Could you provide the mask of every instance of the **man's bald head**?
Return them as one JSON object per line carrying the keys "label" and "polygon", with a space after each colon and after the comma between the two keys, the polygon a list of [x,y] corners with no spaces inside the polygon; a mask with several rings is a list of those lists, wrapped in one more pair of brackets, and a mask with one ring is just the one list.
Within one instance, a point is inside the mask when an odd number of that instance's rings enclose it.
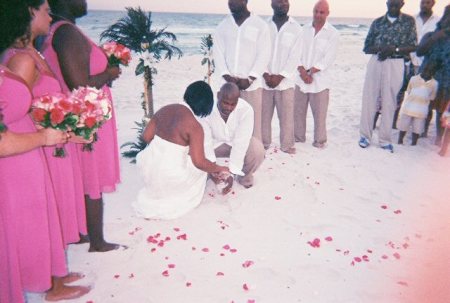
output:
{"label": "man's bald head", "polygon": [[240,92],[238,86],[234,83],[226,82],[221,88],[219,92],[219,100],[222,98],[232,99],[236,99],[239,98]]}
{"label": "man's bald head", "polygon": [[240,93],[239,89],[237,85],[233,83],[225,83],[221,88],[218,94],[218,100],[217,107],[223,119],[226,121],[231,113],[233,112],[236,107],[238,103]]}
{"label": "man's bald head", "polygon": [[315,5],[313,11],[313,22],[314,26],[323,26],[325,23],[330,11],[329,9],[329,5],[328,1],[324,0],[319,0]]}

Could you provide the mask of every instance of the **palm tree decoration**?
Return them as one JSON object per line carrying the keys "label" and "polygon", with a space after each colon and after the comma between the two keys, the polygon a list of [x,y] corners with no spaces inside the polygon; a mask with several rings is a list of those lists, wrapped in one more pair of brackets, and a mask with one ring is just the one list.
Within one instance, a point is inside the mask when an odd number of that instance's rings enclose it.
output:
{"label": "palm tree decoration", "polygon": [[209,85],[210,83],[210,78],[213,73],[214,73],[215,67],[215,66],[212,54],[213,40],[212,35],[210,34],[201,38],[201,47],[202,53],[204,57],[201,62],[202,66],[203,65],[207,64],[207,74],[205,78],[205,81],[206,79]]}
{"label": "palm tree decoration", "polygon": [[166,31],[166,27],[161,29],[152,29],[151,12],[146,13],[140,7],[136,8],[126,7],[127,15],[119,20],[101,33],[100,38],[102,40],[114,41],[127,47],[141,56],[135,70],[136,75],[144,74],[144,104],[145,118],[149,119],[154,115],[153,90],[154,81],[153,77],[157,72],[155,65],[162,59],[170,59],[174,56],[181,57],[183,52],[177,47],[172,44],[177,41],[176,35],[171,32]]}
{"label": "palm tree decoration", "polygon": [[127,142],[120,146],[123,148],[128,146],[129,150],[122,152],[122,157],[131,159],[129,163],[136,163],[136,158],[137,154],[143,150],[147,145],[147,144],[143,139],[142,135],[146,127],[146,125],[145,121],[141,121],[143,122],[134,122],[136,126],[134,129],[137,130],[137,135],[138,133],[137,139],[138,137],[137,142]]}

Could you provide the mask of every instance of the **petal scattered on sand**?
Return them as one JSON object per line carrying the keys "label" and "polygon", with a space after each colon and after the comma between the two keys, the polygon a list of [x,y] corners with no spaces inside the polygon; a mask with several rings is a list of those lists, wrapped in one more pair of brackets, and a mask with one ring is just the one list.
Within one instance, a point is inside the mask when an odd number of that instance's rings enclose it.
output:
{"label": "petal scattered on sand", "polygon": [[245,291],[249,291],[249,288],[247,284],[245,283],[243,284],[243,288]]}
{"label": "petal scattered on sand", "polygon": [[247,268],[253,265],[254,263],[253,261],[249,260],[245,261],[242,265],[242,267]]}
{"label": "petal scattered on sand", "polygon": [[400,214],[403,212],[401,210],[397,210],[393,212],[396,214]]}
{"label": "petal scattered on sand", "polygon": [[168,277],[169,275],[169,271],[167,270],[163,271],[162,274],[163,276]]}
{"label": "petal scattered on sand", "polygon": [[320,239],[316,238],[312,241],[308,241],[307,243],[312,247],[315,248],[319,248],[320,246]]}
{"label": "petal scattered on sand", "polygon": [[279,196],[275,196],[275,200],[281,200],[281,197]]}
{"label": "petal scattered on sand", "polygon": [[121,275],[117,274],[115,275],[114,276],[115,280],[116,279],[120,278],[120,276]]}
{"label": "petal scattered on sand", "polygon": [[172,269],[176,267],[176,265],[174,264],[168,264],[168,268]]}
{"label": "petal scattered on sand", "polygon": [[396,253],[393,254],[393,255],[397,260],[401,258],[400,254],[396,252]]}
{"label": "petal scattered on sand", "polygon": [[191,287],[192,283],[190,282],[186,282],[186,287]]}
{"label": "petal scattered on sand", "polygon": [[203,248],[202,251],[205,252],[209,252],[209,248]]}
{"label": "petal scattered on sand", "polygon": [[403,281],[398,281],[397,284],[408,287],[408,283]]}
{"label": "petal scattered on sand", "polygon": [[223,249],[228,250],[230,249],[230,246],[227,244],[223,246]]}
{"label": "petal scattered on sand", "polygon": [[330,236],[326,237],[325,240],[329,242],[333,241],[333,238]]}
{"label": "petal scattered on sand", "polygon": [[218,272],[217,271],[216,276],[224,276],[224,273],[222,272]]}

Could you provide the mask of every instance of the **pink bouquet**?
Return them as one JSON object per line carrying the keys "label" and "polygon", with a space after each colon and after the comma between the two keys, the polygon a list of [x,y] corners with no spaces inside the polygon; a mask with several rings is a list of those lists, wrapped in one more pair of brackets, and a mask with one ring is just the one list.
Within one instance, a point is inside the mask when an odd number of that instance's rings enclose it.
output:
{"label": "pink bouquet", "polygon": [[[71,131],[76,127],[82,110],[77,104],[73,104],[71,100],[64,94],[60,93],[56,93],[51,95],[47,94],[33,100],[30,112],[31,116],[36,123],[37,124],[45,128],[52,128],[64,131]],[[63,146],[57,146],[53,154],[56,157],[65,157],[65,151]]]}
{"label": "pink bouquet", "polygon": [[121,64],[125,66],[129,66],[128,65],[131,60],[131,53],[130,49],[129,49],[123,45],[113,41],[111,41],[102,45],[102,48],[106,54],[108,58],[108,61],[109,65],[114,66],[118,66]]}
{"label": "pink bouquet", "polygon": [[[81,136],[88,141],[93,136],[96,142],[96,132],[102,125],[112,117],[112,107],[110,97],[105,91],[97,89],[93,87],[80,87],[72,92],[71,98],[73,104],[77,104],[81,109],[79,118],[75,126],[72,130],[76,135]],[[84,144],[83,150],[88,151],[92,151],[93,149],[92,143]]]}

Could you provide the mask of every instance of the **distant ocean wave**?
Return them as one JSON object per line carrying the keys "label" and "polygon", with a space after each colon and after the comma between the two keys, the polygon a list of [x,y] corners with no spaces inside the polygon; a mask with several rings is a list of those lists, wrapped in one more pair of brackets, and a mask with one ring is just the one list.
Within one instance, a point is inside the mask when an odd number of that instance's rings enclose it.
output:
{"label": "distant ocean wave", "polygon": [[[186,55],[200,54],[200,48],[201,38],[206,35],[212,34],[215,28],[226,15],[212,14],[172,13],[165,13],[156,12],[152,13],[153,28],[165,28],[177,36],[176,46],[182,49],[183,53]],[[80,19],[78,24],[93,40],[99,42],[99,37],[102,31],[125,15],[125,11],[107,11],[93,10],[85,17]],[[335,26],[340,31],[342,38],[342,43],[346,42],[346,36],[352,44],[356,41],[351,37],[356,37],[362,43],[370,25],[371,19],[359,18],[334,18],[330,17],[329,22]],[[311,21],[311,17],[293,17],[302,25]],[[270,16],[261,16],[266,20]]]}

